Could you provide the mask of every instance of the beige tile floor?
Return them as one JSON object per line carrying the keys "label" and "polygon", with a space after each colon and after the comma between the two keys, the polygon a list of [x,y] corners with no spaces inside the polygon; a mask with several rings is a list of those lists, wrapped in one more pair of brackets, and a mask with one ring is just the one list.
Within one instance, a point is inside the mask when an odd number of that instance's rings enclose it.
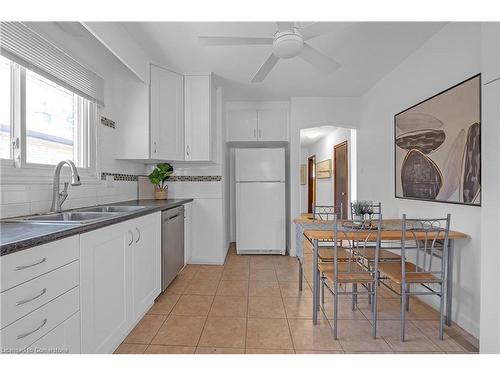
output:
{"label": "beige tile floor", "polygon": [[164,292],[156,300],[154,305],[128,336],[115,352],[120,354],[145,353],[180,354],[204,353],[209,354],[246,354],[375,353],[452,353],[477,352],[472,339],[466,332],[455,326],[447,328],[444,341],[437,339],[437,312],[428,306],[416,300],[412,300],[407,325],[407,340],[402,344],[399,339],[399,301],[396,295],[387,290],[380,290],[378,332],[377,339],[371,339],[370,308],[366,299],[360,297],[357,310],[352,311],[350,298],[341,297],[338,330],[339,340],[333,340],[331,330],[332,303],[327,300],[319,315],[319,325],[312,325],[311,254],[305,254],[305,280],[302,293],[298,291],[297,259],[287,256],[237,255],[232,245],[224,266],[188,265]]}

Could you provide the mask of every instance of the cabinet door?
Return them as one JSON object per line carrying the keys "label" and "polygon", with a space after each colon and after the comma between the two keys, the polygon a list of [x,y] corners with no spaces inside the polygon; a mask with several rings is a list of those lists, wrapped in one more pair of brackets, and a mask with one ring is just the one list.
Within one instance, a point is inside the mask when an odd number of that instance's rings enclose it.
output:
{"label": "cabinet door", "polygon": [[183,103],[184,97],[183,76],[178,74],[151,64],[150,103],[150,121],[151,143],[151,157],[166,160],[184,160],[184,114]]}
{"label": "cabinet door", "polygon": [[262,141],[288,141],[288,110],[279,108],[280,109],[262,109],[258,110],[258,139]]}
{"label": "cabinet door", "polygon": [[132,313],[134,321],[146,313],[160,292],[160,271],[161,253],[160,244],[161,240],[160,235],[160,227],[161,223],[160,212],[131,221],[131,228],[134,233],[134,244],[129,248],[131,271],[131,285],[130,289],[131,293]]}
{"label": "cabinet door", "polygon": [[127,230],[128,222],[124,222],[80,235],[80,258],[81,270],[80,275],[82,342],[82,353],[111,353],[120,343],[127,332],[129,321],[127,290],[127,252],[134,240],[132,232]]}
{"label": "cabinet door", "polygon": [[239,110],[232,110],[228,111],[226,129],[227,127],[227,141],[253,141],[257,140],[257,111],[254,109],[243,109]]}
{"label": "cabinet door", "polygon": [[184,204],[184,214],[185,218],[184,225],[184,263],[188,264],[191,258],[192,248],[192,202],[188,202],[190,203]]}
{"label": "cabinet door", "polygon": [[185,161],[211,161],[211,156],[212,141],[211,118],[211,78],[208,74],[198,76],[186,76],[185,78]]}

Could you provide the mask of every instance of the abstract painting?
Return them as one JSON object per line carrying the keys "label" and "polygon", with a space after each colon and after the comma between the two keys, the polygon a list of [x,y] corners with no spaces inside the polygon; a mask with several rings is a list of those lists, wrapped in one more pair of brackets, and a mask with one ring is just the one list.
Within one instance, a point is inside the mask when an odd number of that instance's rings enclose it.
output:
{"label": "abstract painting", "polygon": [[400,198],[424,200],[481,206],[481,102],[480,92],[481,84],[481,76],[477,75],[399,113],[394,116],[395,152],[395,197]]}

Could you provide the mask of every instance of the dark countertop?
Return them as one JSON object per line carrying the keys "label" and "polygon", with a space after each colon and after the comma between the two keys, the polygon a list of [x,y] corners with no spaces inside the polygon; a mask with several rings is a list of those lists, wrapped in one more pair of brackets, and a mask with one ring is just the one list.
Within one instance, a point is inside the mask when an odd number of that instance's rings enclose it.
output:
{"label": "dark countertop", "polygon": [[[67,237],[97,229],[145,215],[155,212],[170,209],[192,201],[194,199],[176,199],[158,200],[150,199],[148,200],[136,200],[116,202],[109,204],[102,204],[108,206],[145,206],[144,209],[118,215],[102,221],[86,224],[46,224],[18,223],[8,222],[8,218],[0,222],[0,256],[2,256]],[[74,211],[78,209],[72,209],[68,211]]]}

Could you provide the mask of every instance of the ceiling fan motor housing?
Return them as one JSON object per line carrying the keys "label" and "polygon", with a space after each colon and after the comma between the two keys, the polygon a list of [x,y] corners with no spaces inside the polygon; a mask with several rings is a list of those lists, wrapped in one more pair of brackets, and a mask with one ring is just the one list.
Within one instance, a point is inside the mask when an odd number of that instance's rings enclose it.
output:
{"label": "ceiling fan motor housing", "polygon": [[274,39],[273,44],[273,52],[277,57],[285,59],[291,58],[297,56],[301,51],[303,47],[304,42],[302,36],[296,31],[287,31],[283,32],[277,32]]}

